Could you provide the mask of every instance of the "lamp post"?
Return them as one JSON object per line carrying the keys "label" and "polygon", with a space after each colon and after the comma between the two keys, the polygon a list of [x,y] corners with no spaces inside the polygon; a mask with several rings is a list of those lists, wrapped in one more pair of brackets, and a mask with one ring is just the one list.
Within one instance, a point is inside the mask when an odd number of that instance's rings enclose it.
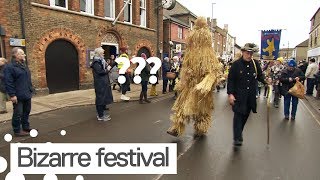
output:
{"label": "lamp post", "polygon": [[212,20],[213,18],[213,9],[215,8],[213,8],[216,3],[212,3]]}

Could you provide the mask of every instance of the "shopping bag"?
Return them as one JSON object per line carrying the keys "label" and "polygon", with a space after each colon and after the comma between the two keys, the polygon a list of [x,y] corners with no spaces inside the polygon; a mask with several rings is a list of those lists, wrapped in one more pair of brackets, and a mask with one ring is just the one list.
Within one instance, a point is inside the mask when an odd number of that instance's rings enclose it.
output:
{"label": "shopping bag", "polygon": [[304,99],[304,95],[305,89],[303,84],[299,81],[297,81],[293,87],[289,89],[288,93],[290,93],[292,95],[301,99]]}
{"label": "shopping bag", "polygon": [[176,75],[176,73],[172,72],[167,72],[166,75],[167,78],[171,80],[174,79],[175,79]]}

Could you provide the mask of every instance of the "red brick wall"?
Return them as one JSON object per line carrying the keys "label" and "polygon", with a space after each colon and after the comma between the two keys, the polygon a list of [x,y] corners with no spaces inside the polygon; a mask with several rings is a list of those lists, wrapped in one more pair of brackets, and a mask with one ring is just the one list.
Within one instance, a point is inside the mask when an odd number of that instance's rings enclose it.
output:
{"label": "red brick wall", "polygon": [[180,43],[185,43],[185,39],[188,32],[188,29],[182,26],[180,26],[182,28],[183,36],[182,34],[182,39],[178,38],[178,27],[180,27],[177,24],[171,23],[171,40],[173,41],[182,42]]}
{"label": "red brick wall", "polygon": [[[133,0],[133,2],[139,2],[132,6],[137,8],[133,14],[135,18],[134,25],[123,24],[118,22],[115,26],[111,25],[112,21],[101,19],[70,13],[71,12],[80,12],[80,5],[78,0],[69,0],[69,12],[64,12],[60,10],[54,10],[49,6],[49,0],[24,0],[24,9],[26,33],[26,42],[28,61],[32,76],[32,81],[36,88],[46,88],[46,84],[45,52],[48,45],[55,40],[62,39],[69,41],[75,46],[78,52],[79,60],[79,69],[80,85],[92,84],[92,75],[91,70],[86,68],[86,50],[95,48],[101,45],[101,42],[107,33],[112,33],[117,37],[119,46],[128,46],[132,56],[135,55],[141,47],[146,47],[150,52],[153,57],[157,52],[157,33],[156,29],[157,25],[154,3],[154,0],[147,0],[147,23],[148,29],[140,27],[139,1]],[[0,0],[0,22],[7,32],[6,41],[7,57],[12,49],[8,44],[9,38],[15,35],[19,38],[22,38],[21,30],[20,17],[18,13],[10,13],[13,12],[19,12],[18,0]],[[95,0],[95,14],[100,17],[104,17],[104,0]],[[117,16],[123,6],[123,0],[116,0],[116,12],[115,16]],[[36,5],[32,5],[31,2],[46,5],[46,8],[40,7]],[[160,23],[160,37],[162,37],[162,23]],[[123,21],[123,14],[117,21]],[[162,15],[160,15],[161,20],[162,22]]]}

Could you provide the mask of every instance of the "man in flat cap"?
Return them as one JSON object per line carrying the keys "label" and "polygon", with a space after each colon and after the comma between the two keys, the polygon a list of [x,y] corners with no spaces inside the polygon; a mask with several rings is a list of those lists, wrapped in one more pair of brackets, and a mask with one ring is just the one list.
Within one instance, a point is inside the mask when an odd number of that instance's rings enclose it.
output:
{"label": "man in flat cap", "polygon": [[233,130],[234,146],[241,146],[243,141],[242,132],[251,111],[256,114],[257,105],[256,100],[256,89],[258,81],[266,84],[265,78],[262,72],[259,61],[253,59],[253,53],[258,52],[259,48],[255,44],[251,43],[247,43],[241,48],[242,54],[241,58],[233,63],[229,71],[228,78],[227,90],[229,102],[232,107],[234,113],[233,124]]}

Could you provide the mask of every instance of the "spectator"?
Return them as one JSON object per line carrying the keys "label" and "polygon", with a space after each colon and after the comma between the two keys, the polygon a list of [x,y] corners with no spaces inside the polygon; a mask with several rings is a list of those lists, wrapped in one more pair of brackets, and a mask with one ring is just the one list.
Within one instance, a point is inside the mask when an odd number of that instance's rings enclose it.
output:
{"label": "spectator", "polygon": [[21,48],[15,47],[12,50],[12,58],[10,63],[6,65],[4,71],[4,75],[5,85],[6,91],[10,98],[13,104],[13,108],[12,125],[15,136],[28,136],[31,130],[29,120],[29,116],[31,109],[31,101],[33,90],[31,79],[31,75],[28,67],[25,62],[26,60],[26,56],[24,52]]}
{"label": "spectator", "polygon": [[4,75],[3,73],[5,65],[7,64],[7,60],[4,58],[0,58],[0,114],[8,113],[7,112],[6,104],[7,98],[7,96],[5,88]]}
{"label": "spectator", "polygon": [[313,94],[314,88],[316,84],[315,81],[316,80],[314,75],[318,73],[318,66],[315,62],[315,60],[313,57],[311,60],[310,58],[310,63],[307,68],[305,75],[305,76],[307,79],[307,86],[306,95],[308,95],[312,96]]}
{"label": "spectator", "polygon": [[280,81],[282,84],[283,91],[285,92],[284,95],[284,119],[289,121],[290,107],[291,101],[292,103],[291,116],[291,121],[295,120],[298,103],[298,98],[288,93],[288,90],[293,87],[296,82],[298,81],[302,81],[306,78],[305,77],[302,71],[298,68],[296,68],[296,62],[292,59],[288,61],[288,65],[286,69],[282,71],[282,73],[280,77]]}
{"label": "spectator", "polygon": [[163,83],[163,87],[162,94],[166,94],[167,92],[168,81],[169,81],[166,75],[168,71],[169,73],[170,71],[170,65],[169,58],[167,57],[165,57],[162,63],[162,73]]}
{"label": "spectator", "polygon": [[[148,86],[147,88],[149,77],[150,71],[150,67],[148,63],[146,63],[146,65],[143,70],[142,70],[140,75],[141,77],[141,89],[142,87],[140,94],[139,103],[142,104],[143,104],[143,98],[145,102],[150,103],[151,103],[150,99],[149,101],[147,97],[147,92]],[[146,54],[142,53],[141,56],[145,60],[147,59]]]}
{"label": "spectator", "polygon": [[105,107],[113,102],[113,98],[110,81],[109,76],[109,72],[111,68],[111,66],[107,64],[104,58],[104,49],[100,47],[94,50],[94,56],[93,61],[91,65],[94,81],[95,94],[96,96],[95,102],[97,114],[98,114],[97,119],[99,121],[107,121],[112,120],[110,116],[107,112],[107,107]]}

